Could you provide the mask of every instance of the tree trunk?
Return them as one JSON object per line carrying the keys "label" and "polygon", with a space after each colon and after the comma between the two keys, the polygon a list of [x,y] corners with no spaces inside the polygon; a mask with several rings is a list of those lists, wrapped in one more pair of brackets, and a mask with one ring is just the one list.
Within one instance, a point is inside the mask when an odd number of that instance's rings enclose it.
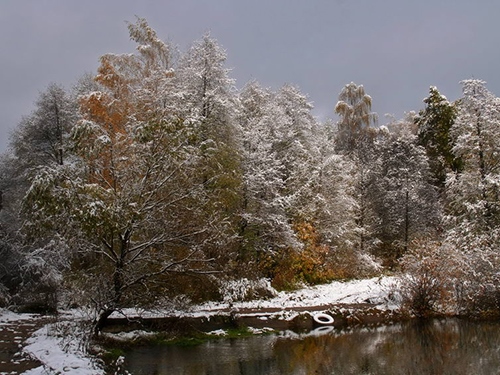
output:
{"label": "tree trunk", "polygon": [[405,195],[405,224],[404,243],[404,253],[406,253],[408,249],[409,233],[409,193],[407,188]]}
{"label": "tree trunk", "polygon": [[130,235],[130,231],[126,231],[123,237],[120,238],[120,247],[121,245],[120,257],[116,260],[113,278],[113,297],[104,306],[101,310],[94,327],[94,334],[97,336],[105,326],[108,318],[116,310],[120,303],[122,298],[124,285],[124,263]]}
{"label": "tree trunk", "polygon": [[107,308],[109,309],[105,309],[100,313],[94,326],[94,336],[98,336],[106,324],[107,320],[109,317],[115,310],[114,308]]}

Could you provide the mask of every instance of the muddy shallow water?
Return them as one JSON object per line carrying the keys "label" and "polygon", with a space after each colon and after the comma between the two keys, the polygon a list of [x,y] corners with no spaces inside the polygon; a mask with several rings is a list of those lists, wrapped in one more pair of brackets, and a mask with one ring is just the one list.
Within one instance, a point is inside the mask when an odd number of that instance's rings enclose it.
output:
{"label": "muddy shallow water", "polygon": [[26,320],[22,320],[10,322],[3,322],[0,326],[0,374],[20,374],[30,369],[35,368],[41,365],[38,361],[32,359],[25,355],[22,351],[23,342],[37,329],[42,325],[44,321],[40,319],[28,319]]}
{"label": "muddy shallow water", "polygon": [[134,348],[126,353],[126,367],[133,375],[152,375],[177,374],[181,375],[236,374],[254,375],[261,374],[277,375],[286,374],[462,374],[497,374],[500,370],[500,322],[474,322],[456,319],[413,321],[372,328],[356,328],[349,330],[336,330],[332,328],[325,328],[300,335],[285,332],[278,335],[259,336],[237,339],[222,339],[212,340],[194,347],[154,346]]}

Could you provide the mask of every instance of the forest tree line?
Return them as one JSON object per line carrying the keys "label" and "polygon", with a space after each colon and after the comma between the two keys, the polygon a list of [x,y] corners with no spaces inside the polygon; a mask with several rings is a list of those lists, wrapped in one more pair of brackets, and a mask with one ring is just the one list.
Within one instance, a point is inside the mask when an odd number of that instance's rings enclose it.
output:
{"label": "forest tree line", "polygon": [[403,270],[408,275],[405,287],[411,289],[413,308],[433,309],[444,304],[460,312],[500,308],[499,251],[500,99],[487,90],[484,81],[473,79],[462,81],[463,96],[455,102],[448,101],[435,87],[431,87],[423,109],[381,126],[371,108],[372,100],[361,85],[350,83],[341,90],[334,108],[339,120],[322,122],[314,117],[307,96],[290,84],[273,91],[252,80],[238,91],[225,65],[226,53],[209,34],[204,36],[183,53],[161,40],[143,18],[128,25],[130,37],[138,46],[135,54],[105,54],[96,73],[84,75],[70,91],[54,83],[39,95],[34,111],[23,118],[11,136],[9,148],[0,161],[2,203],[0,213],[0,301],[1,305],[92,306],[99,312],[99,323],[119,308],[129,306],[157,306],[181,296],[194,302],[218,297],[223,280],[268,278],[279,289]]}

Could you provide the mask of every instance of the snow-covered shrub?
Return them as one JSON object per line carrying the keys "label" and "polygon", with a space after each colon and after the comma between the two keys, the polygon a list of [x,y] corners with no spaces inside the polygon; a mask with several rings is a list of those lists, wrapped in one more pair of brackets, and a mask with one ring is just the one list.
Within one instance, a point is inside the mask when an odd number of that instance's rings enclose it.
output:
{"label": "snow-covered shrub", "polygon": [[357,256],[358,261],[357,264],[357,268],[360,276],[364,277],[368,277],[380,274],[384,270],[380,260],[376,258],[372,255],[367,253],[358,253]]}
{"label": "snow-covered shrub", "polygon": [[476,316],[500,316],[500,275],[498,272],[500,265],[497,253],[476,248],[472,251],[461,254],[461,259],[460,277],[455,283],[454,288],[456,303],[456,312],[461,315]]}
{"label": "snow-covered shrub", "polygon": [[271,285],[270,280],[262,278],[257,280],[250,280],[246,278],[234,280],[223,280],[220,284],[220,293],[225,303],[230,303],[240,301],[246,301],[261,298],[267,298],[275,296],[277,292]]}
{"label": "snow-covered shrub", "polygon": [[442,313],[449,309],[452,302],[452,282],[453,278],[450,273],[453,269],[449,262],[450,258],[446,251],[440,244],[431,242],[418,242],[401,260],[401,265],[403,273],[402,281],[400,289],[403,305],[410,313],[418,317],[426,317],[434,315],[438,312]]}
{"label": "snow-covered shrub", "polygon": [[425,317],[436,313],[455,314],[466,316],[500,316],[500,274],[498,270],[500,266],[500,260],[496,252],[490,249],[479,246],[465,246],[464,240],[460,243],[448,241],[443,244],[428,242],[418,242],[409,253],[402,258],[401,265],[403,274],[400,290],[404,305],[412,315]]}
{"label": "snow-covered shrub", "polygon": [[67,266],[67,250],[64,244],[56,238],[44,246],[24,254],[25,260],[21,268],[22,276],[22,283],[12,301],[15,304],[22,310],[37,312],[48,312],[56,311],[59,300],[59,290],[63,280],[62,272]]}
{"label": "snow-covered shrub", "polygon": [[478,226],[484,224],[485,219],[479,219],[480,215],[478,215],[477,223],[473,223],[469,220],[448,218],[450,228],[446,234],[445,245],[450,253],[449,260],[453,259],[453,290],[455,302],[455,312],[460,315],[475,316],[500,316],[500,255],[498,251],[498,243],[500,243],[500,230],[496,228],[482,228]]}

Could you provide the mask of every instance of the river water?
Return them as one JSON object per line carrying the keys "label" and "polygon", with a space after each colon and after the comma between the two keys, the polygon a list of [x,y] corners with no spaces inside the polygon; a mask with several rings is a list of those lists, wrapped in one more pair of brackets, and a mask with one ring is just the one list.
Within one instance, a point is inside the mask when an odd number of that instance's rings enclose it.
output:
{"label": "river water", "polygon": [[231,375],[235,374],[248,375],[357,374],[448,374],[459,375],[500,374],[500,322],[476,322],[454,319],[421,321],[414,321],[373,328],[358,328],[347,330],[335,330],[328,328],[299,335],[291,332],[284,332],[278,335],[258,336],[236,339],[217,339],[192,347],[156,346],[135,348],[126,353],[126,367],[134,375]]}

